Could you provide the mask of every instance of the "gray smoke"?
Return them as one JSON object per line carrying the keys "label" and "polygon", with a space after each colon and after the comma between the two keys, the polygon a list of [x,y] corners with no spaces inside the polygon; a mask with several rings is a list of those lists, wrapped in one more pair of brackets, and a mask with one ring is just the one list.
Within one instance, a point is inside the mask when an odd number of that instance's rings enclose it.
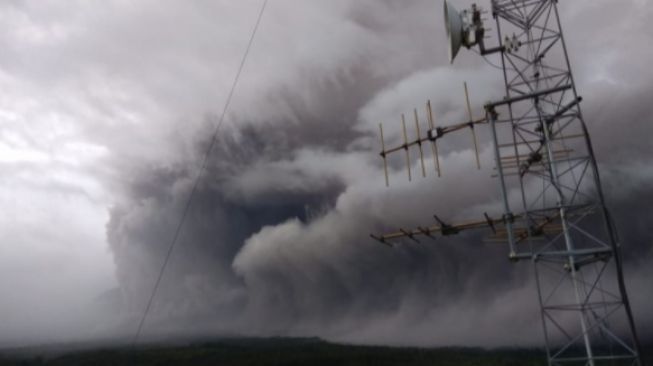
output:
{"label": "gray smoke", "polygon": [[[484,212],[499,214],[498,183],[491,178],[493,162],[487,132],[479,129],[482,170],[476,170],[469,135],[453,136],[441,145],[443,178],[436,178],[430,158],[427,162],[428,179],[419,178],[419,163],[413,155],[413,182],[408,184],[402,156],[389,160],[391,188],[384,187],[377,126],[383,121],[388,144],[400,140],[400,114],[410,117],[417,106],[425,129],[423,104],[430,98],[439,124],[455,123],[465,118],[462,82],[468,81],[475,114],[485,101],[503,96],[502,75],[475,54],[462,50],[455,66],[448,65],[440,1],[414,0],[301,2],[270,0],[226,120],[220,130],[144,327],[143,338],[236,334],[243,335],[318,336],[347,342],[425,345],[540,345],[542,334],[530,264],[510,264],[505,246],[481,243],[485,233],[475,232],[423,244],[410,243],[391,249],[370,240],[368,233],[431,223],[433,213],[449,221],[475,219]],[[132,335],[141,316],[190,193],[259,8],[260,1],[199,3],[86,4],[73,11],[57,4],[11,3],[3,6],[21,31],[0,36],[8,55],[0,60],[3,73],[22,81],[26,90],[78,123],[81,136],[103,150],[93,165],[83,167],[111,193],[106,234],[119,286],[99,297],[77,333],[97,337]],[[587,1],[561,2],[561,14],[584,111],[601,166],[608,201],[616,217],[627,260],[627,279],[640,331],[652,337],[653,317],[650,307],[653,255],[647,204],[653,194],[651,180],[648,101],[653,97],[653,78],[648,71],[653,41],[647,22],[653,10],[643,1]],[[55,97],[42,85],[52,86]]]}
{"label": "gray smoke", "polygon": [[[368,232],[427,223],[434,212],[455,219],[488,207],[496,210],[496,186],[488,170],[473,172],[473,158],[467,142],[460,139],[445,147],[444,179],[431,178],[407,185],[400,161],[392,162],[391,190],[383,186],[377,151],[376,122],[392,120],[431,97],[441,122],[462,116],[462,93],[452,93],[465,77],[471,80],[476,103],[501,95],[499,72],[481,65],[452,69],[444,66],[419,70],[426,64],[443,64],[441,51],[425,63],[416,46],[393,45],[402,56],[360,44],[358,59],[341,61],[321,72],[298,69],[302,83],[293,87],[270,85],[266,99],[274,101],[267,112],[256,116],[245,110],[258,103],[245,94],[230,115],[229,128],[223,129],[189,214],[148,323],[148,332],[194,332],[269,335],[316,335],[338,340],[411,344],[475,344],[480,345],[539,344],[541,336],[535,294],[529,265],[511,265],[506,258],[506,248],[481,244],[481,234],[469,234],[427,245],[410,244],[391,250],[368,239]],[[633,89],[629,78],[608,74],[617,81],[594,80],[581,72],[581,83],[592,87],[584,105],[602,164],[609,202],[615,210],[627,254],[631,290],[642,331],[648,334],[652,316],[645,306],[652,292],[645,279],[651,262],[650,239],[644,198],[651,194],[645,157],[652,152],[644,132],[650,120],[644,110],[653,90],[646,82]],[[188,194],[196,168],[185,164],[145,170],[134,177],[126,204],[114,208],[108,230],[126,303],[131,306],[128,318],[138,318]],[[423,40],[411,28],[427,29],[435,40],[442,32],[430,28],[431,18],[418,16],[421,7],[438,14],[432,3],[407,5],[390,2],[375,6],[347,5],[343,18],[377,37],[394,30],[406,39]],[[377,61],[392,63],[397,56],[412,65],[383,74],[376,73]],[[196,160],[200,159],[213,119],[197,142]],[[396,31],[391,23],[414,15],[409,26]],[[491,167],[491,154],[484,144],[483,163]],[[581,24],[573,24],[568,31],[570,39]],[[399,137],[397,127],[390,134],[390,141]],[[393,22],[385,18],[387,12],[397,16]],[[603,67],[617,67],[617,59]]]}

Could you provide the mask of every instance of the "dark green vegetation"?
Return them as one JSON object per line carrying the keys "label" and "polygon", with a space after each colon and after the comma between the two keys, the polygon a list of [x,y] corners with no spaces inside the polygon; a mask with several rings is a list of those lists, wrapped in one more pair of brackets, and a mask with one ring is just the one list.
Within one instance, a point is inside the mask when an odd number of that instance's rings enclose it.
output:
{"label": "dark green vegetation", "polygon": [[87,365],[101,366],[108,365],[223,365],[235,366],[256,365],[370,365],[378,366],[393,365],[453,365],[457,366],[476,365],[546,365],[543,351],[514,349],[486,350],[467,348],[451,348],[429,349],[368,346],[338,345],[315,339],[268,338],[270,339],[237,339],[221,340],[208,343],[199,343],[188,346],[153,346],[136,349],[126,348],[116,348],[101,350],[73,352],[57,356],[27,356],[7,355],[0,359],[0,365],[64,365],[68,366]]}

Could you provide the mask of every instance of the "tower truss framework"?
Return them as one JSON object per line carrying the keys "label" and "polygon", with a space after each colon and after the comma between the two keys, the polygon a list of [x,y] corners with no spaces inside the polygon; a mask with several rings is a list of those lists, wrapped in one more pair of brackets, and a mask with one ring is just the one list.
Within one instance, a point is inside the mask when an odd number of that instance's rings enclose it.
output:
{"label": "tower truss framework", "polygon": [[[573,364],[640,364],[636,330],[624,283],[618,236],[604,199],[599,173],[591,141],[580,106],[581,99],[576,90],[560,20],[556,0],[492,0],[492,14],[495,19],[505,87],[505,99],[485,105],[493,138],[496,164],[503,198],[506,236],[513,259],[533,261],[548,359],[550,365]],[[518,205],[520,213],[516,220],[513,213]],[[517,199],[511,199],[516,191]]]}
{"label": "tower truss framework", "polygon": [[[433,148],[436,170],[440,174],[436,142],[447,133],[486,123],[490,128],[503,209],[503,215],[457,225],[445,223],[436,216],[436,225],[371,236],[382,243],[392,246],[392,240],[407,238],[418,243],[420,237],[428,237],[454,235],[463,230],[490,227],[494,233],[492,241],[508,242],[510,259],[517,261],[530,261],[533,265],[548,360],[549,365],[643,365],[635,325],[624,282],[619,239],[604,198],[598,169],[590,137],[580,106],[582,99],[577,92],[564,39],[556,0],[491,0],[491,12],[496,24],[497,46],[485,48],[485,28],[475,27],[481,56],[499,53],[505,88],[505,97],[485,105],[485,118],[474,120],[468,105],[469,121],[443,128],[434,126],[429,102],[427,106],[429,126],[426,137],[420,135],[416,111],[417,139],[409,142],[404,128],[404,141],[402,145],[386,149],[381,128],[382,155],[388,181],[386,155],[405,150],[407,165],[410,170],[409,148],[418,147],[424,172],[422,144],[430,144]],[[474,4],[472,8],[474,24],[482,26],[481,11]]]}

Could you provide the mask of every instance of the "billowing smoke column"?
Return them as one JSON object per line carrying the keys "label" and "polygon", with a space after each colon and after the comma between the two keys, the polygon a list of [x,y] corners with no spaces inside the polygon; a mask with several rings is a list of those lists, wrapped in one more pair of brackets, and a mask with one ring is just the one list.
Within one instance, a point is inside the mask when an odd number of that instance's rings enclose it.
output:
{"label": "billowing smoke column", "polygon": [[[418,223],[426,225],[435,212],[454,213],[448,219],[468,218],[471,213],[498,211],[496,182],[491,179],[492,161],[488,145],[482,151],[482,171],[475,170],[470,142],[462,138],[443,146],[443,178],[430,177],[407,184],[401,161],[391,162],[391,190],[384,188],[375,132],[378,121],[390,127],[400,114],[432,98],[439,124],[458,122],[463,118],[462,80],[469,79],[475,105],[501,94],[501,81],[497,72],[489,67],[453,69],[446,68],[446,55],[423,51],[424,44],[402,45],[399,40],[424,40],[423,32],[444,38],[429,16],[421,15],[431,4],[410,4],[389,1],[379,5],[339,4],[328,16],[346,25],[355,37],[347,43],[347,32],[323,39],[316,49],[302,50],[304,43],[293,44],[274,58],[311,53],[300,66],[293,64],[292,84],[271,78],[255,93],[256,80],[246,80],[211,155],[145,327],[144,336],[227,334],[256,335],[315,335],[337,340],[430,345],[464,344],[473,345],[540,344],[539,317],[530,266],[509,264],[506,247],[482,243],[482,233],[470,233],[432,243],[409,243],[391,250],[369,239],[369,232]],[[649,82],[632,86],[630,75],[617,75],[618,82],[593,79],[581,72],[580,92],[586,91],[584,108],[604,174],[608,199],[617,219],[627,259],[627,276],[640,329],[649,337],[653,316],[647,304],[653,291],[649,281],[652,259],[647,201],[653,194],[653,172],[645,160],[653,151],[645,132],[650,121],[645,104],[653,95]],[[112,209],[107,231],[120,285],[117,310],[120,332],[130,332],[141,315],[188,196],[215,120],[211,115],[195,131],[185,158],[171,163],[162,160],[139,165],[128,180],[120,181],[125,197]],[[253,52],[249,68],[264,67],[263,54]],[[282,11],[272,9],[262,25],[275,22]],[[345,42],[351,57],[338,50],[338,41]],[[398,137],[399,123],[390,129],[390,139]],[[400,19],[412,19],[399,28]],[[331,56],[330,63],[316,60]],[[259,41],[266,47],[267,34]]]}

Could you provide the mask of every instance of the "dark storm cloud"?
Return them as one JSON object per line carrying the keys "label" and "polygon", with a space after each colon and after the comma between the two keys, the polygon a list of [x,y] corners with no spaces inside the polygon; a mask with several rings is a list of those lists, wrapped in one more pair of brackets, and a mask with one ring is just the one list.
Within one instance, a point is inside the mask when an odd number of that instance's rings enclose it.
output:
{"label": "dark storm cloud", "polygon": [[[481,129],[482,170],[476,171],[468,135],[455,136],[442,146],[444,178],[434,178],[429,160],[429,178],[407,183],[403,161],[391,161],[391,189],[385,188],[378,153],[378,122],[387,126],[387,142],[399,139],[398,118],[431,98],[439,124],[458,122],[465,115],[461,82],[469,81],[475,114],[486,100],[499,98],[503,89],[499,73],[468,52],[462,53],[455,68],[447,65],[440,1],[349,1],[307,2],[270,0],[225,123],[209,159],[145,327],[144,336],[220,334],[313,335],[356,342],[433,345],[457,344],[472,345],[539,344],[542,336],[530,264],[510,264],[505,246],[481,243],[483,233],[471,233],[423,244],[410,243],[391,249],[369,240],[369,232],[430,224],[433,213],[448,220],[469,219],[483,212],[499,214],[497,182],[492,179],[492,153]],[[25,79],[25,84],[48,83],[58,97],[42,98],[41,103],[62,107],[61,118],[79,120],[84,137],[108,150],[91,169],[114,194],[106,231],[119,285],[100,299],[112,315],[103,314],[97,334],[133,334],[186,203],[260,1],[160,5],[156,2],[128,5],[118,2],[104,6],[82,5],[73,12],[49,2],[47,12],[29,3],[5,6],[14,23],[0,39],[8,47],[2,70]],[[642,46],[632,59],[621,56],[639,45],[651,44],[642,4],[634,0],[626,6],[585,1],[561,5],[574,64],[579,87],[608,193],[628,256],[633,302],[645,333],[653,322],[650,310],[651,241],[646,203],[651,194],[651,168],[646,159],[653,151],[647,136],[651,120],[645,109],[653,91],[643,58],[652,49]],[[605,14],[619,14],[608,21]]]}
{"label": "dark storm cloud", "polygon": [[[379,59],[382,65],[394,59],[404,59],[406,50],[381,49],[335,66],[328,74],[308,72],[304,75],[308,89],[271,86],[268,94],[277,102],[269,114],[257,117],[263,121],[243,121],[235,111],[231,113],[236,128],[223,130],[185,225],[184,232],[157,299],[158,307],[177,309],[181,329],[194,317],[213,319],[216,324],[238,322],[231,331],[269,334],[275,332],[310,334],[332,322],[332,328],[321,335],[334,335],[356,325],[356,317],[364,322],[395,313],[407,302],[405,288],[410,288],[412,307],[428,313],[432,303],[462,293],[460,285],[444,272],[471,282],[475,276],[465,276],[464,264],[444,260],[443,253],[430,253],[424,248],[418,251],[405,250],[401,258],[368,240],[368,230],[405,215],[392,215],[382,220],[378,208],[368,207],[384,193],[377,185],[377,163],[368,151],[377,138],[359,120],[360,109],[387,85],[402,78],[411,67],[396,65],[385,75],[379,75],[374,60]],[[116,257],[117,271],[133,316],[142,308],[149,283],[153,283],[164,250],[190,187],[193,169],[186,165],[152,170],[137,176],[129,191],[127,203],[114,208],[109,228],[110,242]],[[373,28],[376,38],[398,26],[384,17],[405,18],[416,9],[391,5],[364,12],[360,6],[350,6],[345,14],[364,27],[364,33]],[[422,51],[412,53],[412,68],[420,68]],[[410,28],[390,37],[407,38],[416,36]],[[278,231],[287,232],[287,240],[282,242],[273,239]],[[429,217],[429,209],[421,209],[412,218]],[[452,256],[463,258],[463,252],[451,245]],[[496,261],[505,262],[502,250],[496,250]],[[446,73],[438,72],[434,80],[446,79]],[[437,294],[430,295],[433,284],[439,284]],[[374,195],[365,194],[364,185],[369,185]],[[288,244],[301,246],[295,251],[284,246]],[[157,315],[153,315],[152,328],[157,328]],[[199,140],[198,156],[206,141]],[[422,185],[422,192],[428,195],[428,187]],[[418,204],[411,192],[409,201]],[[236,102],[236,110],[245,106]],[[469,265],[478,268],[481,261]]]}
{"label": "dark storm cloud", "polygon": [[[539,344],[541,335],[530,265],[509,265],[505,248],[480,244],[481,234],[468,234],[431,245],[410,244],[391,250],[369,241],[368,232],[404,225],[426,224],[433,213],[462,216],[479,208],[497,210],[495,194],[479,187],[496,185],[487,169],[476,175],[470,173],[472,157],[468,148],[453,144],[443,160],[450,176],[435,188],[433,178],[408,186],[401,183],[392,190],[383,190],[376,158],[375,122],[398,115],[426,98],[433,98],[443,119],[457,119],[462,102],[444,86],[471,74],[468,70],[438,69],[411,76],[406,65],[384,76],[375,72],[378,53],[368,50],[356,59],[338,63],[333,70],[303,74],[302,88],[292,85],[268,87],[271,112],[252,121],[238,116],[244,101],[231,113],[233,126],[222,131],[188,217],[148,325],[150,334],[167,331],[230,332],[249,334],[318,335],[341,340],[414,344]],[[638,166],[639,159],[653,152],[642,133],[650,121],[641,106],[651,88],[634,91],[622,85],[615,96],[612,85],[586,79],[582,81],[600,86],[592,91],[586,106],[599,157],[603,161],[608,198],[615,209],[627,253],[641,252],[628,274],[632,276],[635,304],[645,332],[652,318],[642,307],[650,293],[643,280],[651,255],[643,197],[651,195],[650,186],[642,185],[624,190],[613,171]],[[129,317],[138,317],[190,188],[194,168],[185,165],[145,171],[139,174],[125,204],[114,208],[108,229],[122,287],[130,290],[127,302],[133,304]],[[400,30],[383,18],[391,13],[403,18],[416,15],[415,10],[391,2],[371,9],[353,5],[342,15],[372,34],[411,33],[416,24]],[[487,76],[494,71],[484,68],[475,79],[481,101],[494,95],[501,85]],[[630,182],[648,182],[651,174],[629,170]],[[419,69],[423,62],[419,53],[411,55],[410,64]],[[405,179],[399,171],[392,172],[392,182]],[[617,165],[619,155],[630,157],[625,165]],[[489,149],[483,150],[484,163],[491,162]],[[610,121],[623,121],[627,128],[616,128]]]}

